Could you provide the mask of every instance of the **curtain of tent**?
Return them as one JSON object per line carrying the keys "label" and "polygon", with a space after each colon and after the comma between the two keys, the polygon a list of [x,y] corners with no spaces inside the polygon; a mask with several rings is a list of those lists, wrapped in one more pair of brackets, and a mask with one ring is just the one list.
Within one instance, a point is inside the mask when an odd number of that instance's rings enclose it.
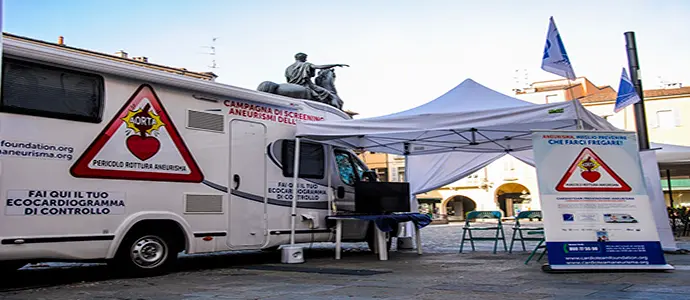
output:
{"label": "curtain of tent", "polygon": [[510,155],[523,162],[533,167],[535,166],[533,151],[534,150],[530,149],[528,150],[527,150],[511,152]]}
{"label": "curtain of tent", "polygon": [[[406,156],[406,179],[410,185],[410,191],[412,195],[423,193],[437,189],[447,184],[447,181],[453,182],[465,177],[481,169],[497,159],[506,154],[502,153],[481,153],[459,152],[448,152],[440,154],[432,155]],[[416,211],[418,203],[413,195],[411,202],[411,210]],[[412,224],[406,223],[405,228],[406,232],[413,232]]]}
{"label": "curtain of tent", "polygon": [[658,165],[657,156],[654,150],[640,151],[641,164],[647,190],[649,196],[650,204],[656,225],[662,247],[666,251],[674,251],[678,249],[671,229],[665,199],[662,191],[660,173]]}
{"label": "curtain of tent", "polygon": [[459,152],[449,152],[440,154],[430,155],[410,156],[407,158],[410,172],[407,174],[407,180],[410,185],[410,190],[412,194],[416,194],[423,193],[434,190],[463,178],[479,170],[493,162],[504,155],[506,153],[481,153]]}
{"label": "curtain of tent", "polygon": [[[431,191],[452,183],[466,177],[492,163],[507,153],[481,153],[459,152],[444,153],[428,155],[412,156],[408,157],[408,162],[410,169],[407,179],[410,184],[410,189],[412,194],[417,194]],[[533,150],[528,150],[509,152],[510,155],[531,166],[534,166]]]}

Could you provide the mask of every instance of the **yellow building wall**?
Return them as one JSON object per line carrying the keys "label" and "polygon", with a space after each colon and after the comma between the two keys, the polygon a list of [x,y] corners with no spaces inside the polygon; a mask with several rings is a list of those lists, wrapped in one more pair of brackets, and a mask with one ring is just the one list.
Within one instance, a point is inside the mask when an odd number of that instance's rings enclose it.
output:
{"label": "yellow building wall", "polygon": [[[655,98],[645,99],[645,112],[649,137],[652,142],[690,146],[690,96],[685,95],[681,97]],[[604,117],[615,126],[621,129],[632,131],[636,130],[634,111],[633,106],[629,106],[621,112],[614,113],[615,102],[607,102],[603,103],[588,103],[582,104],[590,111],[600,116]]]}
{"label": "yellow building wall", "polygon": [[649,136],[651,141],[654,142],[690,146],[690,135],[688,130],[690,127],[690,96],[644,101]]}
{"label": "yellow building wall", "polygon": [[365,152],[361,154],[360,153],[359,157],[370,169],[379,168],[385,168],[387,167],[387,163],[388,155],[384,153],[375,153]]}

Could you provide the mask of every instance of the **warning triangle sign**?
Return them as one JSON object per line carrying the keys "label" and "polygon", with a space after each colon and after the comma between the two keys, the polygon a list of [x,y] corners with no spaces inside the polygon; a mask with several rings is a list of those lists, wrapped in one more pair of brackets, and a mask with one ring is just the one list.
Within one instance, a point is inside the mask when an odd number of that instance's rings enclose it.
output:
{"label": "warning triangle sign", "polygon": [[587,147],[583,149],[567,171],[556,187],[556,190],[562,192],[627,192],[631,191],[631,187],[619,176],[598,156],[591,149]]}
{"label": "warning triangle sign", "polygon": [[148,85],[141,85],[131,97],[75,163],[70,171],[74,177],[93,178],[184,182],[200,182],[204,179],[201,171],[181,137],[152,87]]}

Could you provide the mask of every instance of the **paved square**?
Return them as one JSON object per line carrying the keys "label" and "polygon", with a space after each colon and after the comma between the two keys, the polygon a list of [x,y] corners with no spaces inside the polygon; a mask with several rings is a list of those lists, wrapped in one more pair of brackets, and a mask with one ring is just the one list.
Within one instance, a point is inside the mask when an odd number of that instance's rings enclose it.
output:
{"label": "paved square", "polygon": [[195,299],[447,299],[690,299],[690,255],[667,255],[667,260],[678,268],[670,272],[636,272],[548,274],[540,270],[540,263],[523,264],[529,252],[517,251],[511,254],[501,251],[492,255],[490,242],[483,242],[477,251],[458,254],[459,226],[434,226],[423,229],[425,254],[420,256],[412,251],[392,251],[389,261],[378,261],[376,256],[367,252],[366,245],[348,244],[341,260],[334,260],[333,244],[319,244],[306,251],[305,264],[290,265],[280,264],[280,253],[245,252],[180,258],[179,271],[163,276],[148,278],[119,279],[110,277],[104,267],[100,265],[35,268],[28,267],[2,282],[0,298],[5,299]]}

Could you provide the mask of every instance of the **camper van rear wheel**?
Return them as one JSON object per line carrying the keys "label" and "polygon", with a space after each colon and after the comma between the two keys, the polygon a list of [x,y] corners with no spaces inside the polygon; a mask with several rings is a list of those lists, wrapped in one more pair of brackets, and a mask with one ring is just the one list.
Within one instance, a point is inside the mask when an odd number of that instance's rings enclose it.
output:
{"label": "camper van rear wheel", "polygon": [[165,262],[169,253],[169,248],[166,242],[160,237],[153,235],[147,235],[138,239],[131,245],[129,253],[131,261],[138,267],[148,269],[155,268]]}
{"label": "camper van rear wheel", "polygon": [[177,257],[177,251],[173,249],[173,239],[163,234],[157,233],[148,233],[140,231],[129,234],[122,243],[116,260],[117,266],[127,273],[146,276],[153,275],[158,275],[168,271],[170,267]]}

